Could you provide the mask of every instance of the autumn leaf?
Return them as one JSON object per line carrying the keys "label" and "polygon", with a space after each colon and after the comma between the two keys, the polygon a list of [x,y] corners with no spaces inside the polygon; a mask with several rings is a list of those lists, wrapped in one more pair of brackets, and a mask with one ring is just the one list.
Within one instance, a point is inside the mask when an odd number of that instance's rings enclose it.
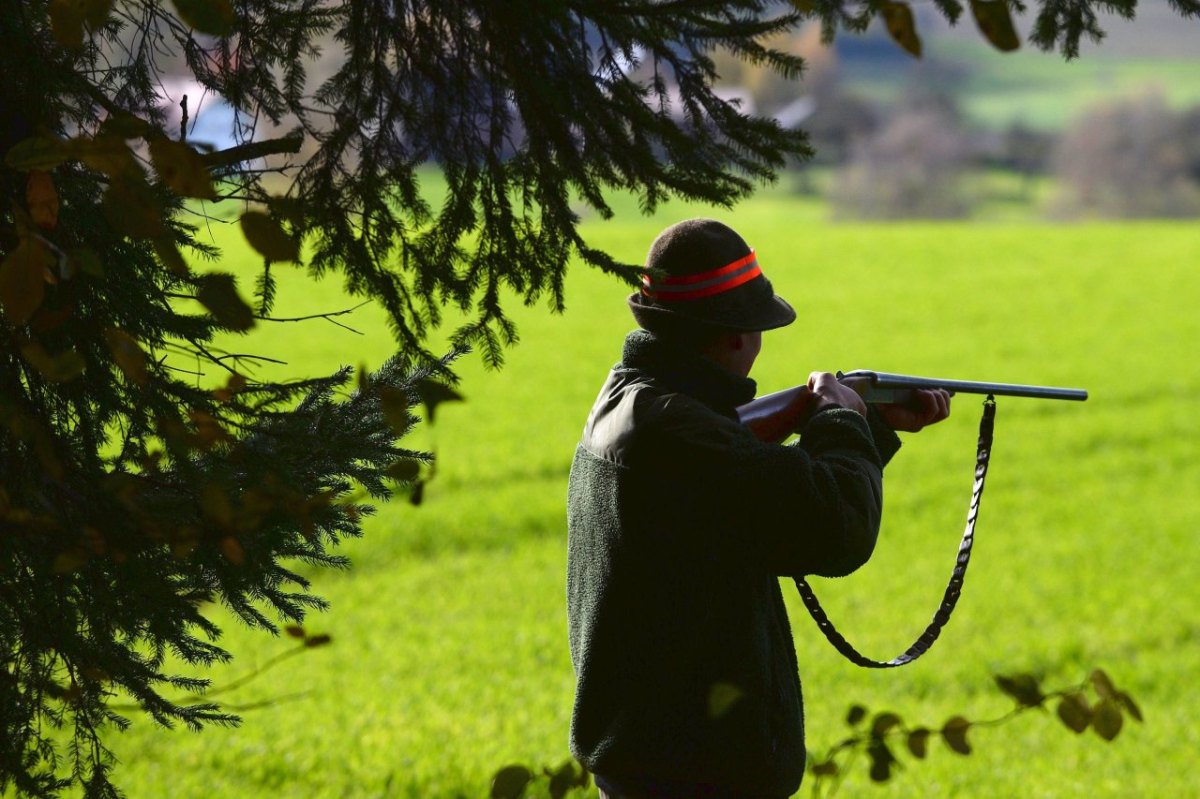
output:
{"label": "autumn leaf", "polygon": [[180,196],[200,199],[215,200],[217,196],[212,184],[209,173],[200,155],[187,144],[159,136],[153,139],[149,146],[150,155],[155,168],[165,185]]}
{"label": "autumn leaf", "polygon": [[490,794],[491,799],[518,799],[523,793],[526,787],[533,778],[532,772],[524,766],[518,765],[510,765],[501,769],[493,776]]}
{"label": "autumn leaf", "polygon": [[999,50],[1009,53],[1019,48],[1020,44],[1006,0],[971,0],[971,9],[979,30],[990,43]]}
{"label": "autumn leaf", "polygon": [[36,136],[19,141],[6,154],[4,161],[10,168],[18,170],[49,170],[68,159],[71,151],[66,141],[50,136]]}
{"label": "autumn leaf", "polygon": [[949,748],[958,754],[969,755],[972,750],[967,738],[967,732],[971,725],[969,720],[961,716],[954,716],[945,722],[941,731],[943,739]]}
{"label": "autumn leaf", "polygon": [[57,226],[59,207],[59,197],[52,178],[48,172],[38,169],[34,169],[29,172],[26,182],[26,203],[30,216],[35,224],[44,231],[51,231]]}
{"label": "autumn leaf", "polygon": [[233,276],[226,273],[211,273],[197,278],[196,283],[198,287],[197,298],[222,326],[235,331],[246,331],[255,325],[253,310],[238,294]]}
{"label": "autumn leaf", "polygon": [[298,261],[300,256],[299,242],[285,232],[278,222],[264,212],[248,211],[240,219],[243,234],[249,244],[269,261]]}
{"label": "autumn leaf", "polygon": [[26,324],[41,305],[45,296],[45,272],[50,260],[50,254],[42,243],[34,238],[25,237],[0,265],[0,303],[11,326],[18,327]]}
{"label": "autumn leaf", "polygon": [[130,174],[113,180],[105,194],[102,207],[106,219],[121,233],[135,239],[153,239],[165,235],[166,229],[162,217],[162,210],[149,188],[141,177]]}
{"label": "autumn leaf", "polygon": [[20,349],[23,357],[49,381],[59,383],[69,382],[79,376],[84,370],[86,365],[81,355],[73,349],[69,349],[54,355],[47,352],[43,346],[35,341],[30,341],[22,345]]}
{"label": "autumn leaf", "polygon": [[227,0],[172,0],[181,20],[199,32],[220,37],[227,36],[232,33],[236,18],[232,4]]}
{"label": "autumn leaf", "polygon": [[465,398],[456,391],[443,383],[428,379],[422,379],[416,382],[416,389],[426,409],[427,417],[430,424],[434,423],[436,407],[446,402],[462,402]]}
{"label": "autumn leaf", "polygon": [[77,49],[83,46],[84,26],[86,11],[86,4],[80,0],[51,0],[47,10],[50,18],[52,35],[59,44],[69,49]]}
{"label": "autumn leaf", "polygon": [[134,337],[124,331],[117,328],[110,328],[104,334],[105,340],[115,362],[128,379],[138,385],[146,385],[149,379],[146,367],[146,359],[145,354]]}
{"label": "autumn leaf", "polygon": [[887,31],[896,43],[907,52],[917,58],[922,56],[922,44],[916,30],[914,15],[910,7],[906,3],[894,2],[883,2],[880,8]]}

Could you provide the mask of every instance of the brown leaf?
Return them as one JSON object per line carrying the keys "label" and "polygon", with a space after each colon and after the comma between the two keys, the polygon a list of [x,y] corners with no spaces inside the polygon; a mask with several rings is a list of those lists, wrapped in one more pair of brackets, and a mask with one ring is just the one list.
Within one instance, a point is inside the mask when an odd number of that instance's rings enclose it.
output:
{"label": "brown leaf", "polygon": [[520,765],[510,765],[501,769],[493,776],[490,793],[490,799],[517,799],[522,796],[527,786],[534,776],[527,767]]}
{"label": "brown leaf", "polygon": [[84,25],[86,10],[85,3],[78,0],[50,0],[48,11],[51,23],[51,31],[56,41],[64,47],[71,49],[77,49],[83,46]]}
{"label": "brown leaf", "polygon": [[95,30],[103,26],[107,20],[114,4],[114,0],[80,0],[83,7],[85,25],[90,29]]}
{"label": "brown leaf", "polygon": [[916,30],[914,15],[911,9],[906,3],[896,2],[883,2],[880,8],[886,28],[889,34],[898,45],[912,56],[920,58],[922,54],[922,44]]}
{"label": "brown leaf", "polygon": [[1006,0],[971,0],[971,9],[979,30],[992,45],[1001,51],[1008,52],[1018,49],[1020,44]]}
{"label": "brown leaf", "polygon": [[443,383],[428,379],[421,379],[416,382],[416,390],[426,408],[427,417],[430,424],[434,423],[436,407],[445,402],[459,402],[464,401],[464,397],[456,391]]}
{"label": "brown leaf", "polygon": [[940,733],[950,749],[962,755],[969,755],[972,750],[967,738],[967,732],[971,726],[969,720],[961,716],[955,716],[946,721]]}
{"label": "brown leaf", "polygon": [[236,566],[240,566],[244,564],[245,560],[245,553],[244,549],[238,540],[231,536],[225,536],[220,541],[220,547],[223,555],[230,563]]}
{"label": "brown leaf", "polygon": [[403,435],[408,429],[410,425],[410,418],[408,412],[408,397],[405,391],[387,386],[379,388],[378,392],[385,421],[392,430],[399,435]]}
{"label": "brown leaf", "polygon": [[57,225],[59,209],[59,197],[52,178],[49,173],[35,168],[29,172],[26,183],[26,203],[30,216],[35,224],[44,231],[53,230]]}
{"label": "brown leaf", "polygon": [[292,237],[269,215],[256,211],[248,211],[242,216],[240,221],[243,233],[248,243],[269,261],[298,261],[300,256],[299,243]]}
{"label": "brown leaf", "polygon": [[163,265],[174,274],[180,277],[188,277],[190,273],[187,264],[173,239],[168,235],[155,238],[154,243],[155,251]]}
{"label": "brown leaf", "polygon": [[162,209],[149,187],[141,176],[132,172],[112,181],[104,196],[102,208],[106,218],[117,231],[134,239],[154,239],[167,233],[162,217]]}
{"label": "brown leaf", "polygon": [[224,386],[213,391],[213,395],[219,402],[226,403],[231,402],[238,392],[244,389],[247,383],[247,379],[242,375],[238,373],[232,373]]}
{"label": "brown leaf", "polygon": [[1077,693],[1071,693],[1063,696],[1055,710],[1058,717],[1066,727],[1076,733],[1082,733],[1090,725],[1092,718],[1092,711],[1085,697]]}
{"label": "brown leaf", "polygon": [[1123,716],[1117,701],[1112,699],[1104,699],[1093,709],[1092,726],[1096,733],[1104,740],[1111,741],[1116,738],[1123,726]]}
{"label": "brown leaf", "polygon": [[255,325],[253,310],[238,294],[233,276],[226,273],[212,273],[198,277],[195,281],[198,287],[197,298],[222,326],[232,331],[246,331]]}
{"label": "brown leaf", "polygon": [[146,365],[146,357],[136,339],[127,333],[117,328],[109,328],[104,334],[106,343],[116,363],[128,379],[138,385],[146,385],[149,380]]}
{"label": "brown leaf", "polygon": [[906,739],[906,744],[909,751],[915,758],[920,759],[926,758],[928,741],[931,734],[931,730],[924,728],[919,728],[910,731]]}

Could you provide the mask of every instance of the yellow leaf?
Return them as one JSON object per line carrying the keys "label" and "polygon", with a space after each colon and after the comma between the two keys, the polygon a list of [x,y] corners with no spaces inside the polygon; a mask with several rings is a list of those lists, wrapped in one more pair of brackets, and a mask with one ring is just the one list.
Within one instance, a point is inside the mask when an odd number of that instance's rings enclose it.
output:
{"label": "yellow leaf", "polygon": [[51,356],[38,342],[30,341],[21,346],[21,355],[48,380],[61,383],[73,380],[81,374],[86,366],[81,354],[72,349]]}
{"label": "yellow leaf", "polygon": [[269,261],[297,261],[299,257],[299,243],[285,232],[281,226],[267,214],[255,211],[244,213],[240,220],[243,233],[249,244]]}
{"label": "yellow leaf", "polygon": [[136,339],[124,331],[117,328],[110,328],[104,334],[106,343],[115,361],[126,377],[136,384],[141,385],[146,385],[149,379],[146,367],[146,358]]}
{"label": "yellow leaf", "polygon": [[1009,52],[1018,49],[1020,44],[1006,0],[971,0],[972,13],[981,32],[992,45],[1002,51]]}
{"label": "yellow leaf", "polygon": [[211,182],[209,174],[200,155],[186,144],[159,136],[150,142],[149,151],[156,170],[168,188],[181,196],[202,199],[215,200],[217,196]]}
{"label": "yellow leaf", "polygon": [[32,219],[37,226],[46,231],[53,230],[57,223],[59,208],[59,198],[51,175],[43,170],[34,169],[29,172],[26,183],[26,201],[28,210]]}
{"label": "yellow leaf", "polygon": [[48,170],[67,160],[70,154],[69,143],[51,136],[36,136],[19,141],[6,154],[4,161],[7,166],[19,170],[41,169]]}
{"label": "yellow leaf", "polygon": [[35,238],[23,238],[18,245],[0,265],[0,302],[11,326],[18,327],[26,324],[41,305],[45,296],[45,271],[50,263],[50,254],[42,243]]}
{"label": "yellow leaf", "polygon": [[922,43],[916,31],[914,16],[911,9],[907,4],[898,2],[884,2],[881,6],[881,11],[888,33],[905,51],[918,58],[922,56]]}
{"label": "yellow leaf", "polygon": [[109,133],[89,138],[78,138],[70,141],[70,152],[87,166],[114,178],[122,176],[135,170],[137,165],[130,147],[122,136]]}

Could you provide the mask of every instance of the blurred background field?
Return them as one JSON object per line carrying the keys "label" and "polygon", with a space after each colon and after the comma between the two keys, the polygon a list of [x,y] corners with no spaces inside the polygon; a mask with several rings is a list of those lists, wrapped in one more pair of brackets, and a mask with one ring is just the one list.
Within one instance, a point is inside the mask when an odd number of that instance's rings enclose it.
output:
{"label": "blurred background field", "polygon": [[[868,368],[948,377],[1086,387],[1093,395],[1085,405],[1000,399],[994,460],[965,597],[934,651],[914,667],[876,674],[849,665],[828,646],[787,589],[806,695],[809,745],[818,750],[839,740],[851,701],[936,727],[951,713],[994,719],[1012,706],[992,685],[993,673],[1035,671],[1050,686],[1074,685],[1099,665],[1138,700],[1147,719],[1107,745],[1090,732],[1077,739],[1052,717],[1034,713],[1002,727],[972,731],[976,753],[965,759],[939,746],[884,787],[870,786],[864,763],[843,785],[842,796],[1103,797],[1195,795],[1193,763],[1200,746],[1192,684],[1200,666],[1200,604],[1195,593],[1200,369],[1196,362],[1200,195],[1200,39],[1174,31],[1152,6],[1103,46],[1066,65],[1058,55],[991,52],[975,33],[929,32],[927,60],[915,65],[879,33],[813,54],[797,124],[813,128],[818,159],[734,211],[669,206],[648,220],[631,200],[615,199],[616,220],[587,219],[587,242],[635,264],[659,229],[689,215],[711,215],[733,224],[758,251],[766,273],[801,314],[795,326],[769,334],[755,375],[763,392],[794,385],[814,369]],[[565,637],[565,486],[572,452],[587,411],[631,324],[619,282],[577,268],[567,282],[567,313],[514,308],[522,339],[498,373],[469,356],[459,363],[466,404],[441,406],[436,426],[423,426],[405,443],[437,453],[438,467],[419,508],[399,497],[370,519],[363,539],[347,543],[350,571],[309,573],[333,609],[308,621],[309,632],[332,634],[333,644],[293,658],[222,699],[249,705],[241,729],[164,733],[144,719],[111,740],[128,796],[485,797],[491,775],[509,761],[552,766],[564,760],[573,681]],[[960,396],[948,423],[909,439],[888,472],[887,511],[880,545],[872,562],[852,577],[815,584],[833,619],[869,655],[888,658],[907,645],[936,607],[952,564],[969,496],[978,400]],[[320,321],[260,325],[237,347],[287,361],[259,372],[300,376],[383,362],[393,347],[381,313],[368,305],[340,319],[363,335]],[[280,268],[279,316],[329,312],[355,305],[337,283]],[[1086,183],[1119,161],[1101,146],[1080,165],[1069,157],[1103,139],[1099,118],[1119,132],[1144,122],[1160,145],[1112,173],[1118,197]],[[245,631],[215,607],[235,662],[213,673],[215,685],[229,684],[294,644]],[[783,114],[798,91],[772,101],[772,88],[732,74],[729,84],[764,113]],[[255,260],[218,226],[226,260],[249,292]],[[1138,174],[1158,182],[1134,205]],[[860,128],[822,113],[849,109]],[[1185,178],[1168,191],[1162,175]],[[926,220],[911,221],[921,197]]]}
{"label": "blurred background field", "polygon": [[[843,734],[842,717],[852,701],[936,726],[953,712],[984,719],[1002,715],[1011,703],[992,687],[991,674],[1032,670],[1057,687],[1073,684],[1101,665],[1140,702],[1147,720],[1108,745],[1089,733],[1078,740],[1048,716],[972,733],[977,753],[965,759],[940,747],[885,788],[868,786],[864,768],[843,789],[850,796],[1185,796],[1192,788],[1190,766],[1197,745],[1190,686],[1200,662],[1194,580],[1198,482],[1195,345],[1200,335],[1194,304],[1200,243],[1193,223],[832,225],[788,192],[773,192],[725,215],[753,243],[778,290],[799,308],[799,323],[770,335],[755,375],[764,392],[796,383],[812,369],[873,368],[941,376],[1088,387],[1093,395],[1085,405],[1001,398],[994,460],[965,599],[931,656],[900,672],[869,673],[842,662],[795,603],[791,607],[806,694],[810,744],[830,745]],[[449,405],[409,443],[437,451],[439,468],[419,508],[398,498],[368,522],[365,537],[344,547],[355,563],[349,572],[311,575],[334,608],[308,622],[310,632],[333,634],[333,645],[297,657],[224,699],[230,702],[282,701],[246,712],[242,729],[164,734],[145,722],[112,739],[129,796],[484,796],[493,771],[511,761],[555,765],[564,758],[573,679],[565,644],[563,499],[570,456],[584,416],[630,325],[617,282],[579,270],[570,279],[564,316],[533,307],[520,313],[522,341],[499,373],[462,361],[464,406]],[[940,597],[960,534],[970,485],[978,401],[960,396],[950,422],[909,440],[888,473],[888,506],[881,544],[872,562],[853,577],[816,585],[832,616],[868,654],[891,657],[923,626]],[[366,307],[342,319],[365,333],[359,336],[321,321],[256,330],[254,345],[289,362],[278,369],[312,374],[342,363],[378,365],[390,348],[381,320]],[[679,208],[652,218],[588,224],[590,239],[627,259],[637,259],[660,226],[701,210]],[[291,645],[225,624],[236,663],[213,676],[226,684]],[[335,287],[292,274],[282,288],[278,306],[299,314],[348,306]]]}

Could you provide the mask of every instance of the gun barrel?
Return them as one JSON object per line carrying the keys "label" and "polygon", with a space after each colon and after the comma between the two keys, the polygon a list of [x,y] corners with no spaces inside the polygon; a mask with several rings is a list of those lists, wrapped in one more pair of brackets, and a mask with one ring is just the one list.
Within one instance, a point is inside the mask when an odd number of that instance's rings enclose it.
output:
{"label": "gun barrel", "polygon": [[898,393],[919,389],[944,389],[954,393],[986,394],[1044,399],[1083,401],[1088,398],[1088,391],[1081,389],[1030,385],[983,382],[921,377],[866,370],[857,370],[838,375],[842,378],[856,378],[867,384],[866,399],[886,402],[895,401]]}

